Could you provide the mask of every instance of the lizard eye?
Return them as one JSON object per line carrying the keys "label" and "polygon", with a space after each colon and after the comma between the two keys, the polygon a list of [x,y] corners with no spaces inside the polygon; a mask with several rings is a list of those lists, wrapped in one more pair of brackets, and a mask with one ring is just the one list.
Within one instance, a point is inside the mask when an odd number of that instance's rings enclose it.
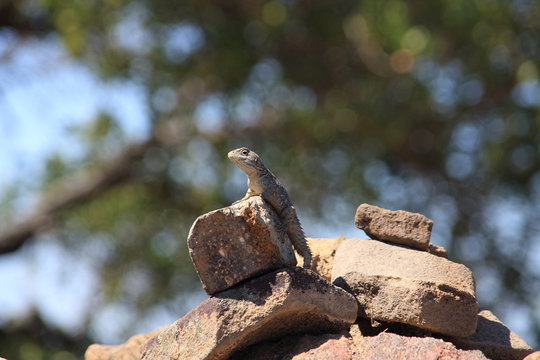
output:
{"label": "lizard eye", "polygon": [[250,150],[245,149],[241,151],[242,155],[248,155],[249,151]]}

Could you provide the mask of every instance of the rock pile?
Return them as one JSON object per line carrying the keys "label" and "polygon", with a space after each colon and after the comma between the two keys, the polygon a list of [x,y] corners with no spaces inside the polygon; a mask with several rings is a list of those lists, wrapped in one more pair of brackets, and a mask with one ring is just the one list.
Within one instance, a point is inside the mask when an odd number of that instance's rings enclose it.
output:
{"label": "rock pile", "polygon": [[488,311],[478,312],[473,274],[466,266],[448,260],[445,249],[429,244],[433,222],[422,215],[399,211],[391,211],[364,204],[357,209],[355,223],[373,239],[344,238],[328,239],[307,239],[313,255],[311,270],[295,267],[297,261],[286,234],[279,230],[279,219],[272,208],[259,197],[255,196],[234,205],[203,215],[196,220],[187,238],[190,254],[205,290],[211,297],[176,322],[147,334],[138,335],[119,346],[91,345],[86,352],[85,360],[152,359],[377,359],[387,358],[406,359],[522,359],[533,350]]}

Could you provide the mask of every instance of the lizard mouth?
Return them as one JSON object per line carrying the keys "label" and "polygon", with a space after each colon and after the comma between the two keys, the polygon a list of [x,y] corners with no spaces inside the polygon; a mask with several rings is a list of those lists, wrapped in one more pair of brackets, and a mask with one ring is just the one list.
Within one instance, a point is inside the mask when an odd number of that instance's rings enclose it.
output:
{"label": "lizard mouth", "polygon": [[232,151],[230,151],[227,155],[228,159],[232,161],[235,165],[239,166],[240,161],[239,160],[237,155],[234,150]]}

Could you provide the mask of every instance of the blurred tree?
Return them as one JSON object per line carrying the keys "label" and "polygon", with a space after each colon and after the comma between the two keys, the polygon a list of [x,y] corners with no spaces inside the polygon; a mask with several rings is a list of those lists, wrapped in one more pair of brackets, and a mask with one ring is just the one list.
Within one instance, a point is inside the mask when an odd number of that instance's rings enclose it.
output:
{"label": "blurred tree", "polygon": [[[505,319],[518,313],[529,322],[524,325],[540,345],[540,310],[537,300],[540,289],[540,112],[540,21],[540,2],[523,0],[503,1],[494,0],[418,2],[395,0],[353,2],[327,1],[220,1],[108,0],[17,0],[0,2],[0,31],[12,30],[18,38],[58,36],[73,57],[80,60],[105,79],[130,79],[144,86],[152,125],[150,138],[144,144],[127,144],[112,116],[102,113],[88,129],[74,129],[90,149],[85,158],[72,164],[60,154],[49,162],[42,205],[34,217],[0,235],[0,252],[12,252],[45,227],[73,251],[87,251],[92,246],[106,249],[101,265],[103,305],[110,303],[128,303],[141,315],[161,305],[179,309],[178,298],[200,287],[183,242],[195,216],[237,200],[245,189],[224,154],[240,144],[253,147],[288,185],[302,217],[322,220],[340,233],[339,225],[351,221],[356,206],[363,202],[420,212],[435,220],[434,241],[450,249],[451,258],[472,268],[477,278],[480,303]],[[126,283],[137,277],[143,290],[133,292]],[[9,340],[8,328],[2,336]]]}

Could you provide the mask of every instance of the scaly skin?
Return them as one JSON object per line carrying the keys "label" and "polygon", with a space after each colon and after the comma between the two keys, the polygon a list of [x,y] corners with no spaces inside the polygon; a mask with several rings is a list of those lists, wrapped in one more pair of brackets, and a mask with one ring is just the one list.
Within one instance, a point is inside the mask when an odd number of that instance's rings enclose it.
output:
{"label": "scaly skin", "polygon": [[295,209],[286,190],[280,183],[278,179],[266,168],[257,154],[247,148],[244,147],[228,152],[228,158],[248,176],[248,190],[246,194],[242,199],[235,202],[236,203],[256,195],[260,196],[273,207],[281,219],[282,227],[277,230],[285,231],[289,237],[294,248],[304,259],[303,268],[309,268],[311,263],[311,252],[307,244],[303,230],[297,217]]}

